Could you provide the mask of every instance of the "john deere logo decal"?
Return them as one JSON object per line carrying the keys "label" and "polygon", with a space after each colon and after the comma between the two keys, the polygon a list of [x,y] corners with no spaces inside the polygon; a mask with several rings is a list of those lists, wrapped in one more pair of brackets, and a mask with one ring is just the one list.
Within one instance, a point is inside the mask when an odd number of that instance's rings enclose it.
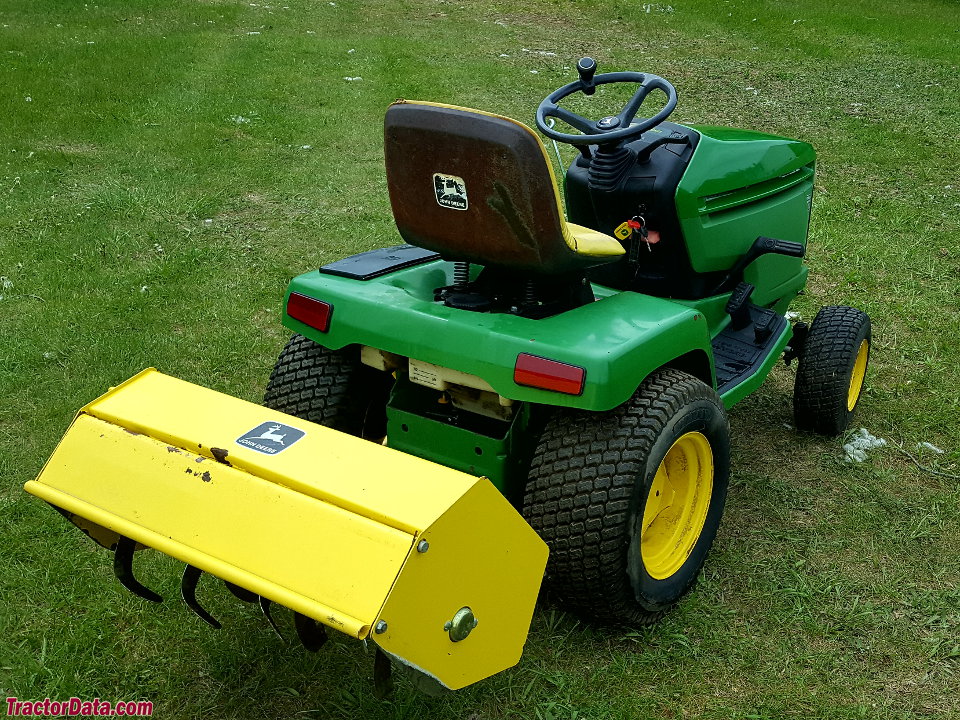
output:
{"label": "john deere logo decal", "polygon": [[467,210],[468,204],[466,189],[465,184],[463,179],[457,176],[447,175],[439,173],[433,174],[434,187],[437,201],[441,206],[458,210]]}
{"label": "john deere logo decal", "polygon": [[268,422],[260,425],[243,435],[234,442],[238,444],[264,454],[271,455],[277,454],[288,448],[304,436],[304,431],[277,422]]}

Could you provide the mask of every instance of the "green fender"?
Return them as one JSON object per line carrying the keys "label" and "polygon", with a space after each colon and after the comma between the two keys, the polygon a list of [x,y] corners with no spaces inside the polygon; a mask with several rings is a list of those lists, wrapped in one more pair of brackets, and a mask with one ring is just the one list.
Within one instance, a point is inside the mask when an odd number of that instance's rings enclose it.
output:
{"label": "green fender", "polygon": [[[680,358],[681,366],[715,385],[709,326],[700,310],[660,298],[595,286],[598,301],[548,318],[536,320],[507,314],[479,313],[449,308],[433,300],[435,288],[452,284],[452,264],[435,261],[366,281],[330,275],[315,271],[293,278],[287,292],[295,292],[333,305],[329,331],[324,333],[284,314],[284,326],[324,346],[335,350],[353,344],[365,345],[481,377],[503,396],[518,401],[599,411],[606,411],[626,401],[649,373]],[[518,353],[526,353],[585,368],[584,392],[578,396],[517,385],[512,378]]]}

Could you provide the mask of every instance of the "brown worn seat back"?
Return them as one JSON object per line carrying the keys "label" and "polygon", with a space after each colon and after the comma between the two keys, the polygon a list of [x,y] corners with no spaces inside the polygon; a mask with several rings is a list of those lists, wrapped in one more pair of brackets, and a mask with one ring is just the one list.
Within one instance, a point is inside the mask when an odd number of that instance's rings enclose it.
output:
{"label": "brown worn seat back", "polygon": [[606,253],[590,253],[581,248],[561,213],[559,194],[542,142],[529,128],[508,118],[452,106],[399,101],[388,109],[385,121],[385,152],[387,181],[393,212],[400,234],[406,242],[440,253],[445,258],[543,273],[563,273],[614,259]]}

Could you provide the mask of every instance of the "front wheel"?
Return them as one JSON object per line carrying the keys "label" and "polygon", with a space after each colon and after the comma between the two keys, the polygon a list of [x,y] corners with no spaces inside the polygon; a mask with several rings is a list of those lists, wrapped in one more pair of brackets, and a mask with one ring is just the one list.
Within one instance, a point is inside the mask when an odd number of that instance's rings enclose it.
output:
{"label": "front wheel", "polygon": [[861,396],[868,365],[871,343],[871,322],[866,313],[852,307],[829,306],[821,309],[813,321],[800,354],[794,392],[794,413],[798,428],[826,435],[838,435],[848,427]]}
{"label": "front wheel", "polygon": [[559,411],[547,424],[533,458],[524,503],[523,514],[550,547],[546,581],[571,609],[603,621],[628,625],[647,624],[677,602],[696,580],[718,530],[726,495],[729,473],[729,427],[724,407],[714,390],[696,378],[674,369],[663,369],[647,379],[628,402],[608,412]]}

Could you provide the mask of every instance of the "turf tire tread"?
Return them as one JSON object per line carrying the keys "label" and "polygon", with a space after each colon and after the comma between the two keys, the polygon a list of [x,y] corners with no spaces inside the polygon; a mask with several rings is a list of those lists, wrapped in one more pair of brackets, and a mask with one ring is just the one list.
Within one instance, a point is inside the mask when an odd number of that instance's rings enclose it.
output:
{"label": "turf tire tread", "polygon": [[365,408],[353,395],[364,368],[360,363],[357,348],[352,346],[339,350],[330,350],[301,335],[293,335],[279,356],[271,374],[264,397],[264,406],[351,434],[359,434],[362,428]]}
{"label": "turf tire tread", "polygon": [[634,600],[629,578],[622,569],[631,538],[628,522],[636,479],[643,473],[647,457],[665,425],[685,404],[701,398],[720,403],[714,391],[697,378],[670,368],[657,371],[642,384],[630,401],[606,413],[565,410],[557,411],[546,427],[534,454],[523,504],[523,515],[550,547],[547,574],[547,586],[561,598],[567,608],[605,623],[636,626],[654,623],[663,611],[640,608]]}
{"label": "turf tire tread", "polygon": [[851,372],[861,341],[870,338],[870,320],[866,314],[855,308],[843,306],[826,306],[819,311],[812,324],[799,359],[794,394],[794,414],[798,429],[826,435],[836,435],[844,431],[849,424],[852,413],[846,409]]}

